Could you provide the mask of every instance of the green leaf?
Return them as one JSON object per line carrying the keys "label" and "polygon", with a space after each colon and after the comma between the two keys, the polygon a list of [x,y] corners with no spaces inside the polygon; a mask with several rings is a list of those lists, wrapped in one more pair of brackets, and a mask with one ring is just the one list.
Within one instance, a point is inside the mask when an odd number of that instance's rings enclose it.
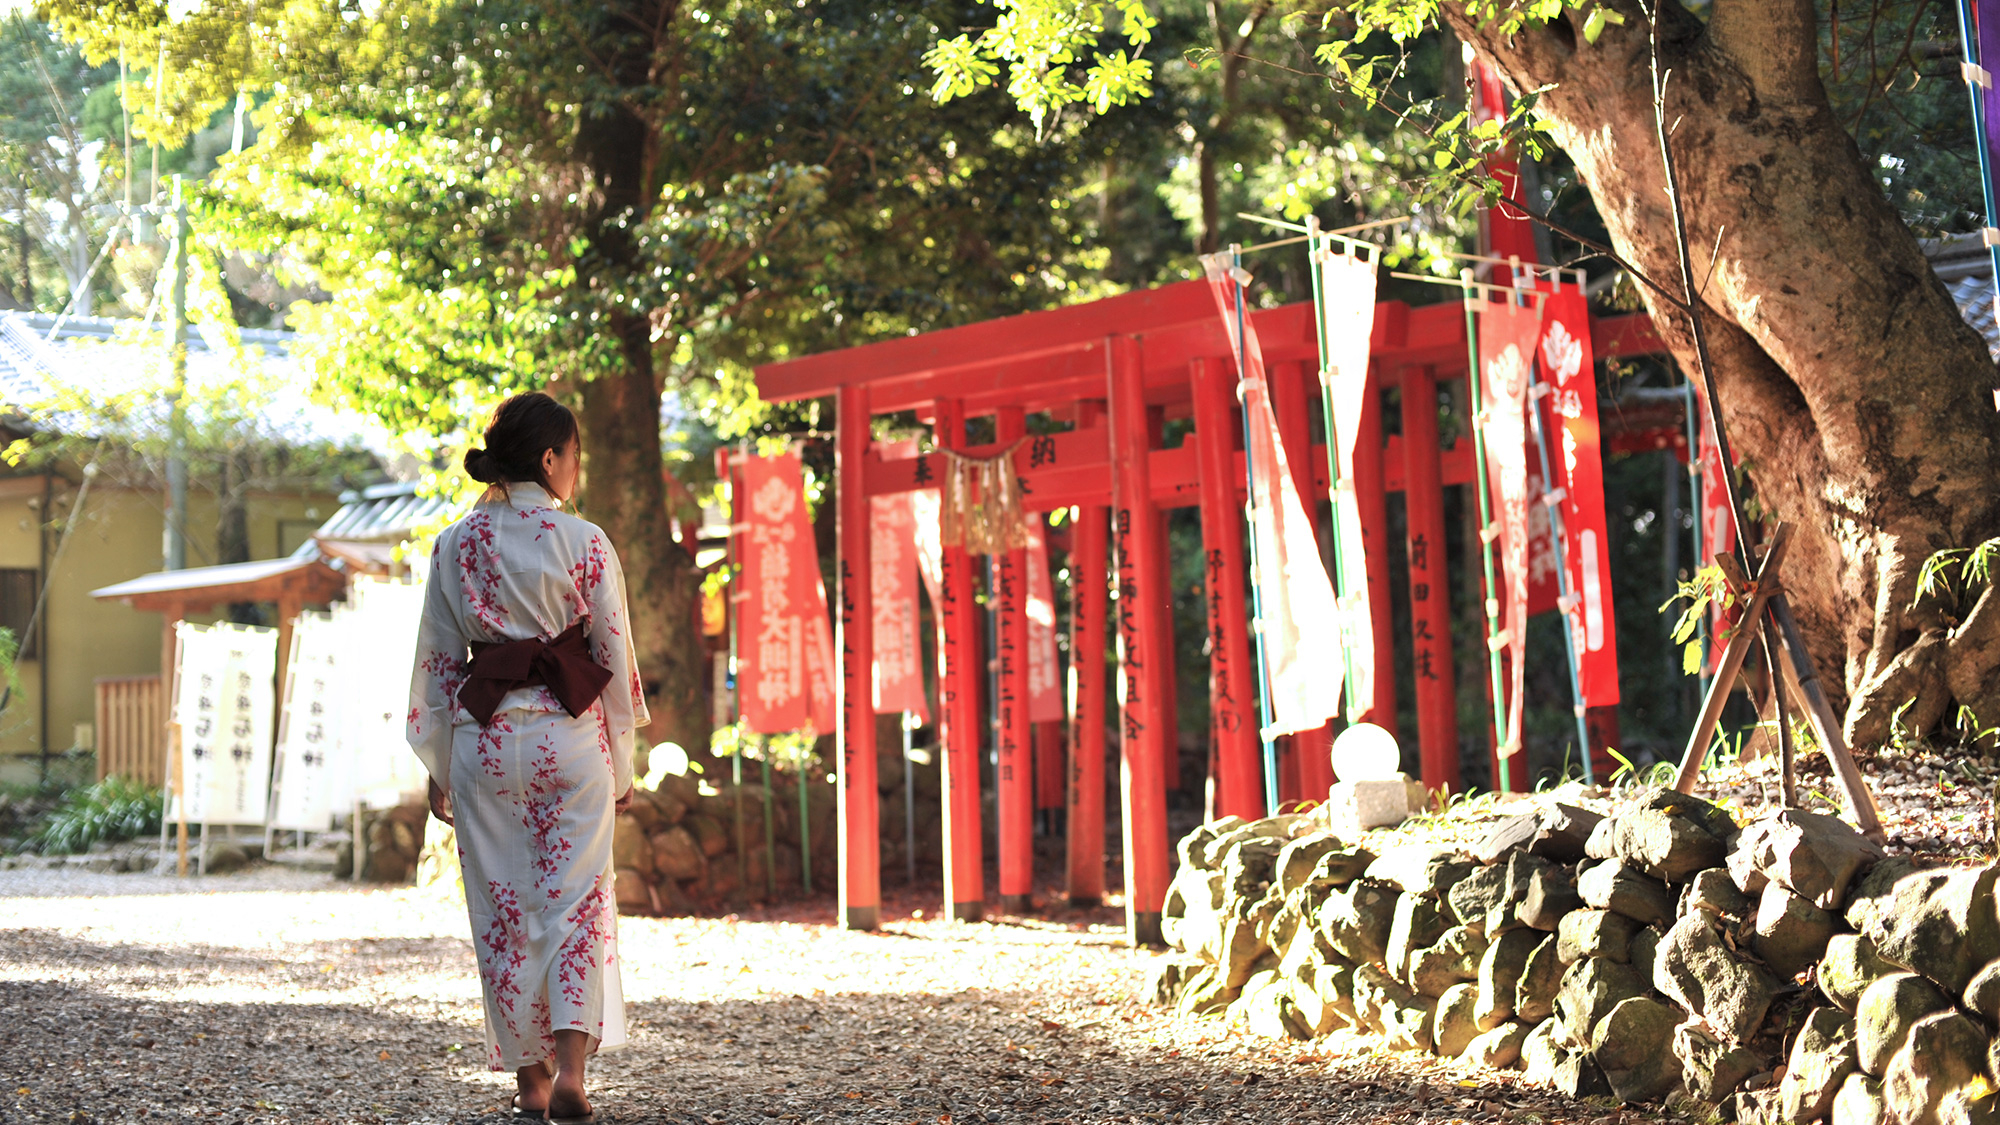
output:
{"label": "green leaf", "polygon": [[1607,23],[1607,10],[1600,7],[1592,10],[1586,18],[1584,26],[1584,37],[1588,43],[1595,44],[1599,38]]}

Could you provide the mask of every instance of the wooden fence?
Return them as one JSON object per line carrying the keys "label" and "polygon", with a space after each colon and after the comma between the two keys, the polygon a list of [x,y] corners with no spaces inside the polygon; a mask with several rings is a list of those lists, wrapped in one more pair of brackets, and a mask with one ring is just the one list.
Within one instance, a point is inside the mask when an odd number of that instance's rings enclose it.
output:
{"label": "wooden fence", "polygon": [[165,709],[160,676],[99,678],[95,682],[95,731],[98,778],[120,775],[156,787],[164,784]]}

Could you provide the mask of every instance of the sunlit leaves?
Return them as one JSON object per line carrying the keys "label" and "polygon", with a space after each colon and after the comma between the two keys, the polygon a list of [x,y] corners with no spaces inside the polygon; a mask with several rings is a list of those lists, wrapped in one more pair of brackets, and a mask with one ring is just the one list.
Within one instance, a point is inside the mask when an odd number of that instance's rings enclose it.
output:
{"label": "sunlit leaves", "polygon": [[[1158,23],[1141,0],[1117,0],[1113,5],[1090,0],[991,0],[999,15],[994,25],[975,37],[964,35],[941,42],[925,55],[925,64],[937,75],[931,94],[938,102],[964,96],[995,83],[1001,62],[1008,66],[1007,93],[1041,131],[1055,112],[1082,101],[1101,113],[1150,94],[1154,74],[1152,62],[1141,55]],[[1121,36],[1127,45],[1124,51],[1097,49],[1105,37]],[[1117,15],[1117,31],[1107,25],[1108,15]]]}

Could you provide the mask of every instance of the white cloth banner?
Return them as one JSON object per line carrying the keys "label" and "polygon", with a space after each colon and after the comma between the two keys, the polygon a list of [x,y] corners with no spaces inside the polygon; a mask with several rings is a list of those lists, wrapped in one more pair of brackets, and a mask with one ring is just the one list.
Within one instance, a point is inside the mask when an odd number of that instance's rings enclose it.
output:
{"label": "white cloth banner", "polygon": [[352,803],[351,772],[340,753],[337,718],[345,701],[339,678],[343,663],[338,659],[339,630],[332,615],[305,611],[295,621],[280,720],[270,828],[306,831],[328,831],[337,812],[344,812]]}
{"label": "white cloth banner", "polygon": [[350,764],[352,796],[375,808],[398,804],[404,794],[424,792],[428,778],[420,760],[409,752],[406,735],[410,668],[414,662],[425,594],[424,582],[361,578],[350,584],[347,607],[333,614],[340,637],[335,649],[343,705],[339,723],[341,755]]}
{"label": "white cloth banner", "polygon": [[173,715],[181,727],[181,782],[168,818],[195,824],[262,826],[265,821],[271,758],[277,630],[224,624],[205,626],[182,622],[178,626],[178,690]]}

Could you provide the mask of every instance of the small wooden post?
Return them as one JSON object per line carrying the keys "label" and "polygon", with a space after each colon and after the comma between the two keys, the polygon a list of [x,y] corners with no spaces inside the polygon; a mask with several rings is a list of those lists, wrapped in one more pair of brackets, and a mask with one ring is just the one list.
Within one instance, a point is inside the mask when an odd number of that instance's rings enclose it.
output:
{"label": "small wooden post", "polygon": [[1161,916],[1168,879],[1168,851],[1164,785],[1164,739],[1158,615],[1150,611],[1164,567],[1158,555],[1157,512],[1152,503],[1142,363],[1138,340],[1120,335],[1108,339],[1107,392],[1109,398],[1113,505],[1112,545],[1118,573],[1118,634],[1121,661],[1122,783],[1128,936],[1134,945],[1157,945],[1162,941]]}
{"label": "small wooden post", "polygon": [[[880,901],[879,840],[879,803],[873,698],[873,620],[870,506],[866,490],[865,465],[870,445],[870,417],[865,386],[849,385],[837,392],[836,515],[838,551],[839,653],[838,816],[840,918],[844,929],[871,930],[878,928]],[[807,770],[800,769],[802,855],[807,834],[804,821]],[[774,867],[775,857],[767,853],[767,864]]]}
{"label": "small wooden post", "polygon": [[[943,792],[942,797],[945,907],[949,920],[978,921],[983,913],[983,848],[981,821],[979,680],[982,666],[974,624],[971,563],[962,547],[944,546],[941,553],[942,603],[938,610],[944,641],[941,651],[940,696]],[[939,399],[935,407],[935,440],[940,449],[962,449],[966,437],[962,407],[957,400]]]}
{"label": "small wooden post", "polygon": [[[1028,640],[1026,550],[1014,549],[995,556],[997,688],[995,701],[997,762],[996,771],[1000,908],[1003,913],[1020,914],[1030,909],[1033,884],[1033,852],[1032,725],[1029,718]],[[996,412],[996,439],[1002,447],[1025,435],[1024,414],[1020,406],[1006,406]]]}
{"label": "small wooden post", "polygon": [[[1106,636],[1109,605],[1107,563],[1108,509],[1097,504],[1078,507],[1071,552],[1071,638],[1068,703],[1071,732],[1066,824],[1067,896],[1071,906],[1091,906],[1102,902],[1104,883],[1105,802]],[[1088,400],[1079,404],[1078,428],[1106,434],[1100,403]]]}
{"label": "small wooden post", "polygon": [[1414,684],[1422,781],[1428,790],[1450,793],[1461,792],[1455,675],[1451,635],[1435,369],[1421,365],[1403,371],[1401,409],[1407,525],[1407,549]]}
{"label": "small wooden post", "polygon": [[[1160,580],[1151,587],[1157,594],[1151,599],[1156,619],[1155,627],[1162,640],[1157,654],[1158,676],[1163,689],[1160,695],[1160,719],[1164,735],[1163,772],[1165,788],[1170,791],[1178,790],[1182,784],[1179,748],[1177,647],[1174,620],[1173,592],[1170,573],[1172,555],[1169,512],[1160,511],[1155,516],[1156,558],[1160,560]],[[1164,407],[1150,406],[1147,410],[1147,450],[1164,448]]]}
{"label": "small wooden post", "polygon": [[1200,488],[1200,512],[1205,560],[1204,577],[1210,654],[1209,682],[1211,757],[1217,768],[1215,814],[1257,819],[1266,816],[1261,772],[1255,670],[1250,658],[1244,578],[1243,508],[1236,483],[1240,473],[1233,461],[1241,429],[1236,415],[1235,370],[1218,359],[1195,359],[1190,372]]}

